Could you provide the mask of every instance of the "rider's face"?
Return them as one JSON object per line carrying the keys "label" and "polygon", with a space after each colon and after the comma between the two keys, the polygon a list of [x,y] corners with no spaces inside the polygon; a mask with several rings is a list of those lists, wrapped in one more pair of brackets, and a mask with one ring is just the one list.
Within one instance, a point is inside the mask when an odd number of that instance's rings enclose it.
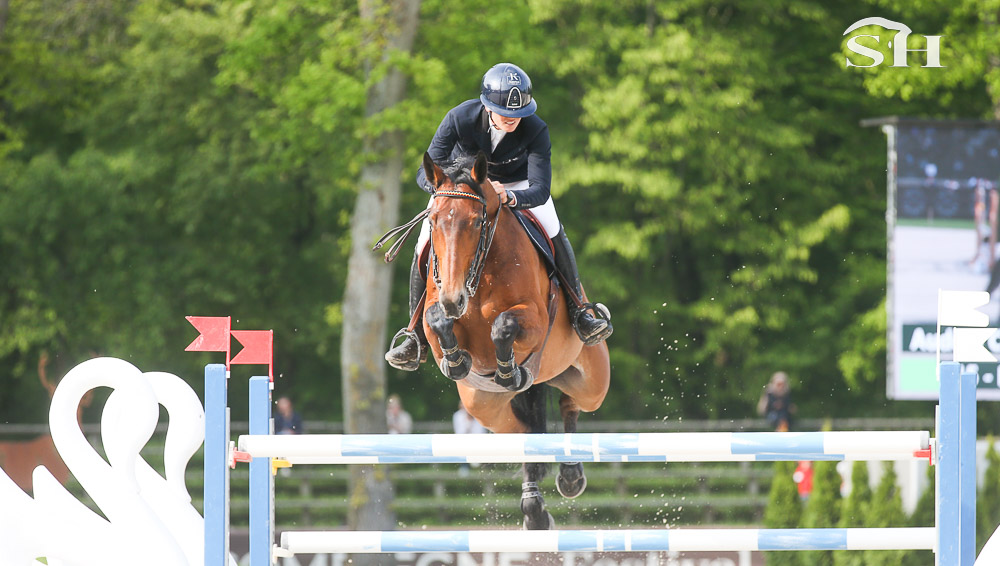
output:
{"label": "rider's face", "polygon": [[494,112],[490,112],[490,119],[494,126],[503,131],[509,133],[514,131],[517,127],[521,119],[519,118],[515,118],[502,116]]}

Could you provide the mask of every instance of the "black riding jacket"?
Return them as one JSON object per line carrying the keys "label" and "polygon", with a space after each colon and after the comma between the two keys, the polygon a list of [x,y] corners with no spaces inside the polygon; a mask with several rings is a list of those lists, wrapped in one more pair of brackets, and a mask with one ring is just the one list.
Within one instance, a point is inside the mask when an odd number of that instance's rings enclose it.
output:
{"label": "black riding jacket", "polygon": [[[472,99],[462,103],[449,111],[439,126],[427,150],[433,161],[443,166],[452,162],[460,156],[474,156],[481,150],[488,156],[488,177],[504,184],[528,180],[529,188],[516,193],[516,209],[531,208],[545,203],[550,195],[551,171],[551,147],[547,126],[536,114],[522,118],[515,131],[508,133],[502,138],[495,151],[491,151],[489,114],[479,99]],[[416,179],[419,186],[428,193],[434,190],[433,184],[427,180],[423,168],[419,167]]]}

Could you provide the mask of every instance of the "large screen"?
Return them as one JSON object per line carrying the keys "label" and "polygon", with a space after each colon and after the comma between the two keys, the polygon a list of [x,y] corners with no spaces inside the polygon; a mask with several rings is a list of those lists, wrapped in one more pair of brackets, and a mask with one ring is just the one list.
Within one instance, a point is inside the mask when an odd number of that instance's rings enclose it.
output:
{"label": "large screen", "polygon": [[[997,250],[998,211],[1000,207],[1000,130],[995,123],[962,121],[953,122],[889,119],[879,122],[889,139],[888,264],[888,397],[898,399],[937,399],[936,354],[940,343],[942,361],[951,359],[953,329],[943,327],[939,341],[937,334],[937,312],[938,290],[990,291],[993,298],[981,311],[989,316],[991,326],[1000,326],[1000,254]],[[997,363],[964,364],[964,370],[980,373],[979,398],[1000,399],[997,383]],[[992,353],[1000,353],[1000,332],[985,343]]]}

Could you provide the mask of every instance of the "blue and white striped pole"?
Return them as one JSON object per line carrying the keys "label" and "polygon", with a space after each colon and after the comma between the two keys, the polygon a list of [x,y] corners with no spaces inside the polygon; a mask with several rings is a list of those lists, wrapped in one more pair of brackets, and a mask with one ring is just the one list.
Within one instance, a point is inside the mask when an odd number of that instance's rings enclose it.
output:
{"label": "blue and white striped pole", "polygon": [[930,437],[927,431],[858,432],[746,433],[591,433],[470,435],[452,434],[391,435],[309,435],[287,436],[249,435],[239,437],[239,448],[255,457],[276,457],[286,459],[293,464],[449,463],[598,462],[620,461],[635,462],[825,460],[901,460],[918,458],[915,452],[929,448]]}
{"label": "blue and white striped pole", "polygon": [[977,424],[976,420],[977,386],[978,376],[974,373],[963,373],[961,377],[960,402],[960,428],[961,426],[959,481],[961,486],[960,499],[960,517],[961,523],[959,564],[963,566],[973,566],[976,559],[976,452]]}
{"label": "blue and white striped pole", "polygon": [[520,531],[516,530],[420,531],[385,531],[283,532],[280,546],[291,554],[326,553],[461,552],[534,552],[725,551],[818,550],[837,550],[934,549],[934,527],[905,528],[753,529],[685,529]]}
{"label": "blue and white striped pole", "polygon": [[[271,551],[274,539],[273,520],[273,481],[270,458],[254,458],[250,463],[249,481],[250,499],[250,566],[272,566]],[[271,435],[271,401],[270,378],[266,376],[255,376],[250,379],[249,405],[250,407],[249,420],[250,433],[256,435]]]}
{"label": "blue and white striped pole", "polygon": [[937,418],[937,465],[935,471],[935,483],[937,490],[935,523],[938,529],[938,549],[935,562],[939,566],[971,566],[975,560],[975,515],[976,485],[975,462],[976,426],[976,373],[960,374],[960,364],[953,362],[943,362],[940,366],[940,388]]}
{"label": "blue and white striped pole", "polygon": [[228,566],[229,550],[229,471],[228,460],[230,431],[229,427],[230,419],[227,397],[227,372],[224,364],[210,364],[205,367],[205,428],[203,506],[204,510],[205,566]]}

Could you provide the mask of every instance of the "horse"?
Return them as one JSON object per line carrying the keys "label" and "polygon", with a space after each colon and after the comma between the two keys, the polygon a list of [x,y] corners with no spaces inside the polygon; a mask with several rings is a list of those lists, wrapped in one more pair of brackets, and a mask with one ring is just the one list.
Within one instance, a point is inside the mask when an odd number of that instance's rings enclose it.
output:
{"label": "horse", "polygon": [[[545,391],[549,385],[561,391],[559,405],[565,433],[576,432],[578,413],[598,410],[608,392],[610,381],[609,351],[605,343],[585,347],[573,330],[565,301],[550,278],[546,263],[511,210],[503,204],[487,180],[487,157],[481,152],[474,158],[460,158],[445,171],[425,153],[422,167],[434,187],[432,204],[425,213],[431,229],[428,275],[423,327],[430,349],[442,373],[455,381],[464,408],[492,433],[545,433]],[[523,468],[521,509],[526,529],[547,529],[555,526],[537,484],[547,470],[548,464],[526,463]],[[556,480],[557,490],[566,498],[578,497],[587,486],[582,463],[562,463]]]}

